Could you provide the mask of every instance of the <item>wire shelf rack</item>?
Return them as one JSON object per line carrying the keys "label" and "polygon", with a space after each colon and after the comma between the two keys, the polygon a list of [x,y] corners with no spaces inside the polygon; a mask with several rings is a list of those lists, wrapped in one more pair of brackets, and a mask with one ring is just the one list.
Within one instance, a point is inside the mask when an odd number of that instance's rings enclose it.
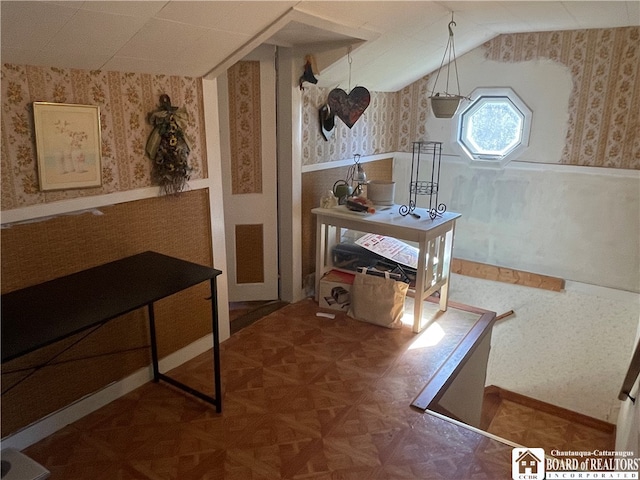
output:
{"label": "wire shelf rack", "polygon": [[431,220],[441,216],[446,210],[446,204],[438,202],[438,195],[440,179],[440,172],[442,152],[442,142],[430,141],[413,142],[411,173],[411,177],[409,185],[409,198],[408,203],[400,206],[399,213],[404,216],[414,213],[417,204],[418,196],[429,196],[429,201],[428,210]]}

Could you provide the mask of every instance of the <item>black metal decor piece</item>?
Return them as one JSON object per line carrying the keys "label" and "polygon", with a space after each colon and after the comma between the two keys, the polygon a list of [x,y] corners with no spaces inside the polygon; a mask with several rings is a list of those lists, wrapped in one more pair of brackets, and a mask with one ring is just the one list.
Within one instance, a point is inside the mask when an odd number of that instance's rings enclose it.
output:
{"label": "black metal decor piece", "polygon": [[[446,210],[446,204],[438,202],[438,194],[440,178],[440,172],[442,149],[442,142],[430,141],[424,141],[422,142],[413,142],[411,174],[409,186],[409,199],[408,204],[400,205],[399,212],[403,217],[410,214],[419,218],[414,212],[417,205],[417,199],[418,195],[425,196],[429,196],[428,214],[433,221],[437,217],[441,217]],[[427,168],[426,172],[420,172],[421,161]]]}

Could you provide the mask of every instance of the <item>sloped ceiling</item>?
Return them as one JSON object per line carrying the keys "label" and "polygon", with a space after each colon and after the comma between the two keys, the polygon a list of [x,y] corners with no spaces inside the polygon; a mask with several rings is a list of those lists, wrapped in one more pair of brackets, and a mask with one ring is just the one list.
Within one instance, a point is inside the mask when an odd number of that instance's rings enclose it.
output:
{"label": "sloped ceiling", "polygon": [[354,1],[78,1],[57,2],[27,1],[18,2],[2,0],[0,4],[2,62],[72,68],[172,74],[186,76],[216,76],[261,44],[266,43],[294,48],[302,55],[313,54],[318,57],[319,85],[328,87],[347,86],[351,65],[351,85],[361,84],[374,91],[396,91],[438,68],[448,36],[447,25],[454,13],[455,50],[459,56],[501,33],[619,27],[640,24],[640,1],[612,1],[452,1],[390,1],[376,2]]}

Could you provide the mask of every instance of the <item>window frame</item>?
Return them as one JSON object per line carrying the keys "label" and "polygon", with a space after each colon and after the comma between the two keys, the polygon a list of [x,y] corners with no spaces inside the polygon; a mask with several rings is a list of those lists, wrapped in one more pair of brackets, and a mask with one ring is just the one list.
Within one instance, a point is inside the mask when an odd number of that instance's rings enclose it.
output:
{"label": "window frame", "polygon": [[[476,165],[502,168],[511,161],[519,158],[529,145],[533,112],[511,87],[481,87],[475,89],[470,96],[472,100],[458,110],[455,116],[455,127],[453,131],[453,142],[463,155]],[[522,125],[520,139],[516,145],[512,147],[503,155],[488,155],[472,151],[462,138],[467,119],[470,115],[464,116],[468,111],[479,109],[478,102],[486,103],[491,99],[507,99],[519,113],[522,119]]]}

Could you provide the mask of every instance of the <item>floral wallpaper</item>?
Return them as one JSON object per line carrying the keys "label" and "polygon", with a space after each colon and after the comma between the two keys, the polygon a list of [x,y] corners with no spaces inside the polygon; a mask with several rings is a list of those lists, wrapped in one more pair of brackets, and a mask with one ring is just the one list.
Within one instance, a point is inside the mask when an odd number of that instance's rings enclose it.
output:
{"label": "floral wallpaper", "polygon": [[305,85],[302,95],[303,112],[302,127],[302,164],[307,165],[350,158],[356,154],[369,155],[396,151],[398,127],[398,110],[397,105],[398,95],[394,93],[371,92],[371,101],[364,113],[350,130],[339,118],[335,117],[335,127],[333,133],[328,141],[323,138],[320,127],[319,110],[326,102],[330,90],[313,86]]}
{"label": "floral wallpaper", "polygon": [[232,194],[262,193],[261,109],[260,70],[260,61],[240,61],[228,69],[230,142],[231,154]]}
{"label": "floral wallpaper", "polygon": [[[128,190],[151,185],[151,163],[144,153],[144,146],[151,127],[146,121],[146,115],[157,107],[159,95],[167,92],[174,105],[185,107],[190,116],[186,131],[191,140],[192,179],[203,178],[206,170],[204,141],[202,87],[199,79],[161,75],[65,69],[4,64],[1,71],[2,116],[1,129],[1,209],[6,210],[66,199]],[[574,87],[569,106],[569,123],[561,163],[579,165],[634,169],[640,169],[640,113],[638,107],[640,103],[640,27],[499,35],[482,46],[488,59],[504,62],[517,62],[538,59],[550,59],[568,66],[573,76]],[[333,136],[327,142],[321,135],[318,110],[326,101],[329,90],[307,85],[303,91],[302,164],[307,165],[350,158],[357,153],[364,155],[410,150],[411,142],[426,137],[425,124],[429,112],[427,85],[428,77],[424,77],[398,92],[371,92],[371,104],[351,130],[337,118]],[[42,192],[38,186],[32,107],[34,101],[99,105],[101,110],[102,144],[102,187]]]}
{"label": "floral wallpaper", "polygon": [[[2,118],[1,129],[2,140],[1,153],[1,209],[6,210],[78,197],[96,195],[151,186],[151,160],[145,156],[144,147],[152,126],[147,123],[147,114],[157,109],[160,94],[169,94],[172,105],[184,107],[190,115],[185,131],[190,139],[191,150],[189,161],[193,168],[191,179],[203,178],[206,174],[205,144],[203,126],[203,104],[201,80],[196,78],[146,74],[80,70],[3,64],[1,73]],[[39,190],[32,105],[34,101],[96,105],[100,108],[102,155],[102,187],[43,192]]]}
{"label": "floral wallpaper", "polygon": [[[550,59],[568,66],[573,76],[574,84],[569,107],[569,122],[565,146],[559,163],[589,166],[632,169],[640,169],[640,108],[640,27],[510,34],[498,36],[482,45],[487,59],[503,62],[518,62],[539,59]],[[391,93],[371,92],[373,98],[384,99],[384,106],[394,111],[373,113],[368,109],[362,119],[356,123],[351,132],[337,120],[337,131],[328,143],[323,139],[319,129],[318,110],[326,100],[329,91],[311,87],[304,90],[303,97],[303,165],[321,163],[348,158],[354,153],[365,155],[393,151],[410,152],[413,141],[427,138],[426,123],[430,111],[428,86],[429,76],[425,76],[398,92]],[[394,125],[371,126],[372,118],[382,118],[384,122],[392,121]]]}
{"label": "floral wallpaper", "polygon": [[565,145],[560,163],[579,165],[634,169],[640,169],[640,77],[640,27],[512,34],[499,36],[484,44],[487,59],[505,62],[516,62],[547,58],[568,66],[573,76],[573,90],[569,105],[569,122]]}
{"label": "floral wallpaper", "polygon": [[426,128],[427,116],[429,115],[430,109],[428,84],[430,77],[427,75],[404,88],[398,93],[399,97],[398,101],[399,113],[399,128],[397,146],[397,151],[404,152],[412,152],[412,142],[423,140],[428,140]]}

